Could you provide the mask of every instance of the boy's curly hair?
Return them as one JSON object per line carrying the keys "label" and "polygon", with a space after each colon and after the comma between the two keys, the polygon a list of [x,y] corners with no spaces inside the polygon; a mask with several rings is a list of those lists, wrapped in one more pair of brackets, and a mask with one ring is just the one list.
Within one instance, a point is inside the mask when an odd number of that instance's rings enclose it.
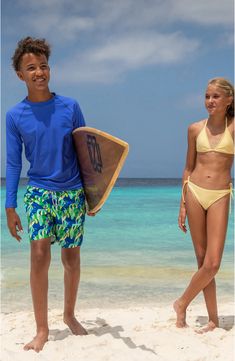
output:
{"label": "boy's curly hair", "polygon": [[12,57],[12,65],[16,72],[20,70],[20,63],[23,55],[27,53],[32,53],[36,55],[44,54],[48,61],[51,52],[50,47],[50,46],[45,39],[41,39],[33,38],[28,36],[18,42],[18,46],[15,51],[13,56]]}

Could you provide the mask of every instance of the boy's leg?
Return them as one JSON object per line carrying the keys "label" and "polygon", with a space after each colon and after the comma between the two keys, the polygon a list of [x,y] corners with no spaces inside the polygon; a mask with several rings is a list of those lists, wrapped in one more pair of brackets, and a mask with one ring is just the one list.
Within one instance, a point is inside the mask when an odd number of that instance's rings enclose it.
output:
{"label": "boy's leg", "polygon": [[74,313],[77,295],[78,288],[80,279],[80,247],[75,247],[73,248],[62,248],[61,253],[62,262],[64,266],[64,321],[75,335],[86,335],[87,333],[85,329],[82,326],[77,320]]}
{"label": "boy's leg", "polygon": [[50,238],[44,238],[46,239],[36,240],[31,242],[31,265],[30,280],[34,312],[36,323],[37,333],[33,340],[24,346],[24,350],[28,350],[32,349],[38,352],[42,349],[44,345],[47,341],[49,332],[48,325],[48,319],[47,315],[48,311],[48,271],[50,263],[51,255],[51,243]]}
{"label": "boy's leg", "polygon": [[83,241],[85,214],[85,197],[83,189],[76,190],[72,190],[56,193],[57,198],[55,210],[56,218],[56,239],[61,247],[61,257],[64,268],[64,321],[75,335],[84,335],[88,333],[85,330],[76,319],[74,314],[77,294],[80,277],[80,247]]}

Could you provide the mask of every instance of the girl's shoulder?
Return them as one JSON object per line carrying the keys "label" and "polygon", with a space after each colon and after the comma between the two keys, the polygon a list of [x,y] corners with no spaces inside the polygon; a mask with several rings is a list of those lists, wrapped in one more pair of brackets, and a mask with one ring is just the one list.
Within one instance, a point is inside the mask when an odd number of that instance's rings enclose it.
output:
{"label": "girl's shoulder", "polygon": [[202,120],[192,123],[189,125],[188,130],[189,134],[197,136],[198,134],[202,129],[205,124],[206,120],[207,119],[202,119]]}

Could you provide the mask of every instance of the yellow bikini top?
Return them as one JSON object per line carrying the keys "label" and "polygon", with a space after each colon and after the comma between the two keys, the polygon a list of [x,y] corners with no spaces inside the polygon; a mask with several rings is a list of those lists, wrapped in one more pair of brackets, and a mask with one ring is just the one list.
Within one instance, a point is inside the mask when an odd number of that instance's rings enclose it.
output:
{"label": "yellow bikini top", "polygon": [[225,130],[220,140],[216,146],[215,147],[211,147],[207,134],[206,129],[208,118],[206,121],[196,140],[196,148],[197,152],[211,152],[211,151],[229,154],[234,154],[234,144],[233,139],[230,132],[227,127],[227,117],[226,120]]}

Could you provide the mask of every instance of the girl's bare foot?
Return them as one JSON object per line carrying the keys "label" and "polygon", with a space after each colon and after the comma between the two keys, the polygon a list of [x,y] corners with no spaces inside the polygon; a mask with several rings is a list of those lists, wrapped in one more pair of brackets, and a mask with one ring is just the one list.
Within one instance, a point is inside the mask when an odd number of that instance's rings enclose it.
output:
{"label": "girl's bare foot", "polygon": [[176,300],[173,305],[173,307],[175,311],[177,316],[176,327],[180,328],[187,327],[186,320],[186,312],[185,308],[183,308],[180,304],[179,300]]}
{"label": "girl's bare foot", "polygon": [[214,330],[217,327],[213,321],[209,321],[207,325],[198,330],[195,330],[195,332],[199,334],[203,334]]}
{"label": "girl's bare foot", "polygon": [[81,335],[79,336],[87,335],[87,332],[83,327],[77,320],[75,317],[75,316],[71,317],[64,317],[64,323],[70,328],[71,332],[75,335]]}
{"label": "girl's bare foot", "polygon": [[43,349],[44,345],[48,340],[48,331],[41,331],[37,333],[37,334],[33,339],[33,340],[24,346],[24,350],[28,351],[29,350],[34,350],[35,352],[39,352]]}

